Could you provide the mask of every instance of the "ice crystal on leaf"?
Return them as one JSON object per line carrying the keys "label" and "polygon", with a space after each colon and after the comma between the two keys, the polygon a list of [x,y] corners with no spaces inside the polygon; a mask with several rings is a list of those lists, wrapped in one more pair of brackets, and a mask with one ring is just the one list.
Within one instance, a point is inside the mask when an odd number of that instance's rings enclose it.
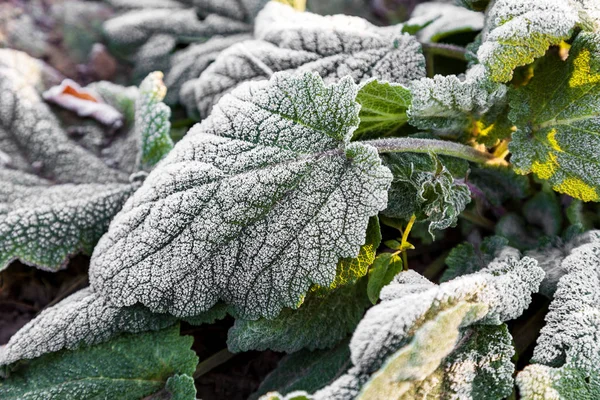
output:
{"label": "ice crystal on leaf", "polygon": [[587,201],[598,201],[600,197],[600,160],[597,149],[600,145],[600,140],[596,134],[600,129],[600,113],[598,107],[600,99],[600,73],[599,42],[598,35],[584,32],[578,35],[570,49],[568,58],[565,62],[556,56],[547,55],[535,69],[535,75],[527,85],[510,92],[511,119],[518,129],[513,135],[510,150],[512,154],[511,161],[520,173],[532,172],[540,178],[549,181],[554,190]]}
{"label": "ice crystal on leaf", "polygon": [[[55,270],[64,266],[69,256],[80,252],[91,253],[96,242],[106,230],[110,221],[139,183],[134,178],[130,181],[129,174],[135,171],[134,158],[122,153],[112,159],[114,146],[108,146],[102,150],[108,156],[82,146],[71,139],[58,119],[40,97],[36,90],[24,75],[11,68],[0,66],[0,92],[2,107],[0,114],[0,147],[3,161],[0,166],[0,270],[16,259],[43,269]],[[142,118],[115,138],[116,143],[131,142],[132,146],[122,148],[120,152],[136,153],[138,148],[148,146],[151,140],[170,140],[168,116],[160,115],[152,121],[162,121],[163,131],[156,131],[150,120]],[[126,119],[130,117],[126,104],[131,94],[129,90],[115,85],[98,83],[93,86],[112,96],[108,96],[107,104],[122,112]],[[136,114],[150,113],[161,104],[145,104],[146,94],[134,94],[140,103]],[[155,158],[166,151],[169,147],[163,147],[154,152]],[[160,82],[153,82],[153,86],[160,86]]]}
{"label": "ice crystal on leaf", "polygon": [[446,38],[455,34],[480,31],[484,25],[484,17],[482,13],[471,11],[453,4],[438,2],[427,2],[418,4],[411,15],[411,19],[416,18],[433,21],[415,34],[420,42],[439,42]]}
{"label": "ice crystal on leaf", "polygon": [[570,255],[562,260],[561,266],[565,273],[559,280],[546,320],[546,325],[541,332],[534,350],[533,364],[528,366],[518,375],[517,380],[522,398],[527,400],[556,399],[594,399],[600,395],[599,367],[600,363],[600,341],[598,334],[600,327],[600,248],[597,242],[582,245],[572,250]]}
{"label": "ice crystal on leaf", "polygon": [[531,294],[536,291],[543,277],[543,272],[536,264],[535,260],[514,255],[493,260],[487,267],[476,273],[460,277],[440,285],[434,285],[410,270],[401,274],[381,292],[382,302],[368,311],[354,333],[350,344],[352,367],[334,383],[306,397],[314,399],[376,399],[389,398],[408,399],[431,396],[436,398],[495,399],[511,394],[513,366],[510,359],[514,353],[506,326],[501,322],[518,317],[531,301]]}
{"label": "ice crystal on leaf", "polygon": [[[309,13],[300,13],[287,6],[271,1],[257,16],[255,28],[255,40],[239,43],[222,52],[213,64],[204,71],[198,80],[187,82],[184,92],[194,91],[195,104],[185,104],[189,108],[196,106],[201,116],[207,116],[218,99],[241,83],[253,80],[268,79],[275,71],[317,72],[328,84],[348,75],[358,82],[373,78],[403,84],[425,75],[425,65],[420,46],[414,37],[402,33],[402,26],[378,28],[359,18],[342,15],[322,16]],[[192,98],[187,93],[185,98]]]}
{"label": "ice crystal on leaf", "polygon": [[157,312],[169,312],[178,316],[191,316],[208,309],[221,298],[243,318],[275,317],[283,307],[296,308],[312,282],[326,287],[334,281],[338,259],[356,256],[364,242],[368,218],[385,208],[392,174],[382,164],[374,147],[349,141],[358,124],[359,107],[355,100],[357,88],[349,77],[327,88],[317,74],[307,73],[301,76],[277,74],[269,81],[247,83],[221,100],[209,118],[193,128],[150,175],[113,221],[94,252],[90,269],[92,287],[120,306],[142,303]]}
{"label": "ice crystal on leaf", "polygon": [[482,43],[477,52],[477,58],[486,68],[492,80],[498,82],[506,82],[510,80],[516,67],[531,63],[534,59],[542,56],[551,45],[557,45],[563,40],[569,39],[578,20],[577,12],[571,5],[569,1],[556,0],[523,1],[519,0],[496,0],[488,11],[486,17],[486,26],[482,34]]}

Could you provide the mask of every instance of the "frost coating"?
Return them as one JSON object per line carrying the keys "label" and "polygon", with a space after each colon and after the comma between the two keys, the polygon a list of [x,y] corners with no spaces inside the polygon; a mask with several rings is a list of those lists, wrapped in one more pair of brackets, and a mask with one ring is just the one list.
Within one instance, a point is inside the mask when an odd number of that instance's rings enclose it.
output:
{"label": "frost coating", "polygon": [[57,184],[20,171],[0,169],[0,246],[0,270],[4,269],[14,260],[18,259],[43,269],[53,271],[65,265],[69,256],[79,252],[91,253],[95,244],[107,229],[110,221],[136,187],[130,183],[94,184]]}
{"label": "frost coating", "polygon": [[181,316],[194,315],[209,308],[221,298],[244,318],[275,317],[283,307],[295,307],[312,282],[326,287],[334,280],[337,260],[344,257],[355,257],[364,241],[368,218],[385,207],[392,174],[381,164],[375,148],[357,143],[348,143],[358,123],[358,106],[354,100],[357,89],[349,78],[327,88],[315,73],[296,77],[277,73],[271,80],[244,85],[221,101],[210,117],[191,130],[186,136],[148,177],[143,185],[126,204],[96,248],[90,269],[92,287],[120,306],[141,302],[153,310]]}
{"label": "frost coating", "polygon": [[484,68],[478,65],[471,68],[466,74],[463,80],[453,75],[443,76],[437,75],[433,78],[425,78],[412,82],[410,86],[412,97],[412,104],[408,111],[409,121],[412,125],[422,129],[438,129],[451,130],[462,129],[473,119],[477,119],[487,112],[495,105],[503,102],[506,95],[507,89],[504,85],[491,83],[486,78]]}
{"label": "frost coating", "polygon": [[70,296],[54,306],[45,310],[38,316],[13,335],[0,356],[0,365],[9,365],[19,360],[36,358],[46,353],[54,352],[64,349],[74,349],[83,344],[91,345],[103,342],[120,333],[125,332],[136,333],[151,330],[158,330],[174,324],[177,319],[168,315],[159,315],[151,313],[148,309],[138,305],[122,308],[111,305],[106,299],[86,288]]}
{"label": "frost coating", "polygon": [[[496,259],[481,271],[436,286],[410,275],[404,279],[402,274],[382,292],[383,301],[368,311],[355,331],[350,346],[354,367],[344,376],[327,388],[314,394],[315,399],[330,399],[378,398],[374,394],[394,388],[394,396],[412,398],[420,392],[436,392],[435,374],[442,374],[446,386],[441,390],[448,399],[454,396],[462,398],[500,398],[495,394],[487,391],[487,384],[476,383],[493,381],[503,396],[510,394],[513,368],[509,361],[512,354],[509,337],[504,332],[502,341],[486,342],[487,333],[480,336],[483,341],[477,345],[469,339],[480,329],[493,329],[503,321],[518,317],[531,301],[531,293],[536,291],[543,277],[543,272],[532,259],[509,256]],[[415,285],[414,290],[389,290],[396,285],[404,286]],[[452,351],[458,343],[461,350]],[[476,325],[493,325],[488,328]]]}
{"label": "frost coating", "polygon": [[499,82],[506,82],[510,80],[516,67],[531,63],[535,58],[543,56],[546,51],[551,45],[555,45],[570,37],[578,20],[577,12],[570,6],[569,1],[559,0],[540,0],[533,1],[511,0],[496,0],[489,10],[486,19],[486,28],[483,32],[482,43],[477,52],[478,59],[487,69],[492,80]]}
{"label": "frost coating", "polygon": [[420,42],[438,42],[448,36],[460,33],[467,32],[480,31],[484,25],[484,18],[482,13],[471,11],[453,4],[438,2],[427,2],[418,4],[411,15],[411,19],[415,18],[425,21],[433,21],[415,34]]}
{"label": "frost coating", "polygon": [[600,333],[600,247],[598,243],[589,243],[576,248],[562,262],[562,267],[567,273],[560,279],[546,318],[546,324],[539,336],[532,361],[537,363],[528,366],[516,377],[523,399],[554,399],[597,398],[600,394]]}
{"label": "frost coating", "polygon": [[[419,44],[414,37],[403,34],[400,26],[389,28],[377,28],[358,18],[340,15],[325,17],[307,13],[299,13],[287,6],[271,1],[256,18],[255,40],[237,44],[224,51],[211,66],[207,68],[193,84],[195,96],[195,104],[201,116],[207,116],[218,99],[244,81],[268,79],[276,71],[317,72],[328,83],[336,82],[339,78],[349,75],[358,83],[373,77],[398,83],[404,83],[425,76],[425,62]],[[186,104],[190,108],[194,105]]]}

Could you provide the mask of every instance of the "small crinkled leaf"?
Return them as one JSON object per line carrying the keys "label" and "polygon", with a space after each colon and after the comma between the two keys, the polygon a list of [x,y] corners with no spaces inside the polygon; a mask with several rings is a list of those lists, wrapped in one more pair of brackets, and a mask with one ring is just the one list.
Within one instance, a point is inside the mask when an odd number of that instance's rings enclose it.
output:
{"label": "small crinkled leaf", "polygon": [[105,298],[87,288],[75,293],[54,306],[43,311],[35,318],[13,335],[8,343],[0,354],[0,365],[8,365],[20,360],[37,358],[45,354],[59,351],[65,349],[74,350],[84,344],[89,345],[101,343],[123,332],[137,333],[145,331],[162,329],[175,323],[175,318],[165,314],[154,314],[144,307],[139,305],[121,308],[113,305]]}
{"label": "small crinkled leaf", "polygon": [[285,356],[278,365],[262,382],[258,389],[248,400],[254,400],[268,392],[276,391],[283,394],[288,394],[295,391],[302,390],[311,393],[316,391],[332,382],[345,372],[351,364],[348,340],[344,340],[332,349],[313,351],[304,350]]}
{"label": "small crinkled leaf", "polygon": [[486,77],[484,68],[480,65],[476,65],[466,72],[466,76],[462,79],[454,75],[443,76],[438,74],[432,78],[422,78],[411,83],[410,88],[412,95],[412,104],[408,111],[409,123],[421,129],[454,130],[463,130],[470,126],[496,105],[504,102],[507,89],[503,84],[491,83]]}
{"label": "small crinkled leaf", "polygon": [[577,12],[571,5],[569,1],[555,0],[524,1],[519,0],[496,0],[486,14],[486,27],[482,35],[482,43],[477,52],[477,57],[480,63],[485,66],[492,80],[498,82],[506,82],[511,79],[515,68],[533,62],[535,58],[543,56],[550,46],[559,44],[563,40],[569,39],[578,20]]}
{"label": "small crinkled leaf", "polygon": [[220,299],[231,306],[241,318],[275,317],[284,307],[296,307],[312,282],[326,287],[334,281],[338,259],[357,256],[364,241],[369,218],[386,207],[388,189],[393,176],[382,164],[374,147],[349,141],[358,123],[358,105],[354,100],[357,88],[349,77],[327,88],[317,74],[307,73],[301,76],[277,74],[269,81],[248,83],[223,99],[208,118],[190,132],[149,175],[142,186],[128,201],[96,248],[90,266],[91,286],[122,307],[140,302],[157,312],[169,312],[178,316],[192,316],[208,309]]}
{"label": "small crinkled leaf", "polygon": [[375,305],[379,299],[380,293],[382,288],[390,283],[397,274],[402,271],[403,265],[402,259],[399,255],[392,253],[381,253],[374,260],[372,269],[370,271],[368,279],[367,292],[370,301]]}
{"label": "small crinkled leaf", "polygon": [[[314,399],[390,398],[385,394],[392,390],[396,398],[415,398],[414,394],[436,389],[428,384],[438,382],[432,374],[440,373],[440,368],[447,369],[444,393],[456,390],[464,399],[497,399],[510,393],[513,366],[508,362],[513,353],[505,327],[499,327],[501,340],[478,343],[478,336],[468,335],[480,329],[478,325],[500,325],[504,321],[518,317],[529,305],[532,293],[536,292],[543,277],[543,272],[533,259],[514,256],[494,259],[487,267],[473,274],[463,276],[437,286],[414,277],[415,272],[406,272],[399,275],[383,290],[396,286],[406,286],[404,290],[392,291],[394,295],[382,294],[383,301],[369,310],[358,326],[350,343],[351,357],[354,367],[332,384],[314,394]],[[480,346],[494,354],[475,351]],[[422,381],[430,377],[429,383]]]}
{"label": "small crinkled leaf", "polygon": [[492,236],[484,239],[480,244],[477,249],[470,243],[464,243],[459,245],[452,249],[445,261],[448,267],[440,279],[440,282],[445,282],[460,276],[474,273],[483,269],[496,257],[509,257],[518,253],[515,249],[505,248],[508,244],[508,239],[498,236]]}
{"label": "small crinkled leaf", "polygon": [[141,148],[139,164],[141,169],[150,169],[168,153],[173,147],[173,142],[170,136],[170,121],[171,111],[169,107],[162,103],[167,90],[162,80],[163,75],[162,72],[153,72],[144,79],[140,85],[139,90],[139,95],[136,101],[135,128],[137,130],[136,135],[139,139]]}
{"label": "small crinkled leaf", "polygon": [[452,173],[445,167],[444,162],[450,158],[439,158],[433,155],[426,154],[392,153],[383,157],[385,163],[392,171],[394,178],[389,194],[389,203],[383,214],[389,217],[409,219],[414,214],[418,221],[427,221],[430,234],[435,230],[442,230],[455,225],[459,215],[470,201],[470,191],[466,185],[453,177]]}
{"label": "small crinkled leaf", "polygon": [[537,260],[539,265],[545,272],[545,277],[540,287],[540,293],[551,299],[556,289],[558,282],[568,271],[563,264],[564,259],[570,254],[572,250],[582,245],[589,243],[595,243],[600,244],[600,231],[589,231],[576,236],[567,241],[557,238],[552,242],[545,245],[537,249],[528,251],[524,254]]}
{"label": "small crinkled leaf", "polygon": [[356,258],[344,258],[338,262],[336,276],[332,284],[328,287],[314,286],[297,309],[286,308],[274,319],[261,318],[257,320],[236,319],[234,326],[229,330],[227,343],[229,350],[233,352],[268,349],[290,353],[306,348],[310,350],[328,348],[333,346],[353,331],[363,315],[365,309],[369,304],[366,298],[364,277],[375,260],[375,253],[381,241],[381,233],[377,217],[371,217],[367,228],[365,244],[361,248]]}
{"label": "small crinkled leaf", "polygon": [[127,183],[54,184],[49,181],[21,171],[0,168],[0,270],[4,269],[15,259],[45,270],[54,271],[66,266],[69,257],[81,252],[90,254],[97,242],[107,229],[111,220],[135,189],[134,185]]}
{"label": "small crinkled leaf", "polygon": [[[374,77],[383,80],[403,84],[425,75],[425,62],[419,44],[414,37],[402,33],[402,27],[378,28],[359,18],[341,15],[327,16],[296,12],[291,8],[276,2],[270,2],[256,18],[255,40],[237,44],[222,52],[213,64],[209,66],[193,84],[195,103],[201,117],[206,117],[221,97],[245,81],[268,79],[275,71],[302,72],[308,71],[317,72],[328,83],[332,83],[347,75],[351,76],[356,82],[362,82]],[[186,103],[189,109],[194,106]]]}
{"label": "small crinkled leaf", "polygon": [[600,41],[597,35],[586,33],[580,33],[570,49],[568,60],[562,61],[558,56],[549,55],[543,59],[535,69],[535,75],[528,84],[512,91],[510,95],[511,112],[510,117],[518,129],[513,135],[510,150],[512,154],[511,161],[518,172],[524,174],[532,172],[541,179],[548,180],[554,190],[587,201],[596,201],[600,199],[600,160],[597,149],[600,144],[600,139],[597,134],[600,130],[600,119],[598,105],[600,98]]}
{"label": "small crinkled leaf", "polygon": [[471,11],[453,4],[438,2],[429,2],[421,3],[416,6],[411,15],[411,18],[422,18],[426,20],[431,20],[433,21],[415,34],[420,42],[439,42],[453,35],[463,33],[480,31],[483,27],[484,23],[484,17],[482,13]]}
{"label": "small crinkled leaf", "polygon": [[527,366],[516,378],[522,398],[528,400],[555,399],[596,399],[600,394],[600,339],[598,335],[600,328],[600,247],[597,241],[576,248],[562,261],[561,266],[565,273],[559,281],[546,318],[546,325],[541,329],[531,362],[538,363]]}
{"label": "small crinkled leaf", "polygon": [[386,82],[380,82],[377,78],[366,82],[360,86],[356,99],[356,101],[362,106],[359,114],[360,120],[360,124],[354,135],[354,140],[361,138],[364,139],[371,137],[379,137],[391,134],[406,123],[408,119],[406,112],[411,103],[411,97],[410,90],[399,84]]}
{"label": "small crinkled leaf", "polygon": [[192,379],[182,378],[181,375],[191,376],[194,372],[198,359],[191,349],[193,338],[179,335],[179,325],[159,331],[133,335],[128,334],[117,337],[109,342],[93,346],[85,346],[77,350],[64,350],[21,364],[11,372],[8,377],[0,381],[0,397],[5,400],[42,399],[46,400],[102,398],[107,399],[139,400],[162,390],[171,377],[179,377],[170,382],[166,388],[172,395],[172,399],[190,400],[195,398],[195,390]]}

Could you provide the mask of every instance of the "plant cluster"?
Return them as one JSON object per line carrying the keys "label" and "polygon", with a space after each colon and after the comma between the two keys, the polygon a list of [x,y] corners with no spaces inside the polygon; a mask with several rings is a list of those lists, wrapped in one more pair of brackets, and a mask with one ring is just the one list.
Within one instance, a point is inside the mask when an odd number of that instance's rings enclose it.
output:
{"label": "plant cluster", "polygon": [[[63,77],[45,62],[11,48],[0,49],[0,272],[16,261],[50,272],[65,269],[75,254],[89,254],[89,285],[39,313],[0,348],[0,399],[196,399],[195,380],[212,360],[197,360],[192,337],[180,334],[180,325],[197,326],[233,317],[225,352],[272,351],[287,353],[250,398],[266,400],[435,399],[600,399],[600,234],[599,228],[600,162],[600,7],[592,0],[483,0],[418,4],[407,21],[379,27],[360,17],[341,15],[322,16],[305,10],[303,1],[230,0],[109,0],[110,15],[101,26],[108,50],[130,65],[133,87],[100,80],[83,87]],[[418,251],[430,252],[441,242],[438,259],[419,258]]]}

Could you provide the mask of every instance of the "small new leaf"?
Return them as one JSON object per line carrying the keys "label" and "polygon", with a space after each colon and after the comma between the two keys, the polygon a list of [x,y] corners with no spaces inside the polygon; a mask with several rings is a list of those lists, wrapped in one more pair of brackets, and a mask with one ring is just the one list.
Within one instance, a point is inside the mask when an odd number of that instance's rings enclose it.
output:
{"label": "small new leaf", "polygon": [[376,257],[371,270],[370,270],[367,288],[367,292],[369,299],[373,304],[377,303],[382,288],[390,283],[397,274],[402,271],[403,265],[402,259],[399,255],[392,253],[381,253]]}

